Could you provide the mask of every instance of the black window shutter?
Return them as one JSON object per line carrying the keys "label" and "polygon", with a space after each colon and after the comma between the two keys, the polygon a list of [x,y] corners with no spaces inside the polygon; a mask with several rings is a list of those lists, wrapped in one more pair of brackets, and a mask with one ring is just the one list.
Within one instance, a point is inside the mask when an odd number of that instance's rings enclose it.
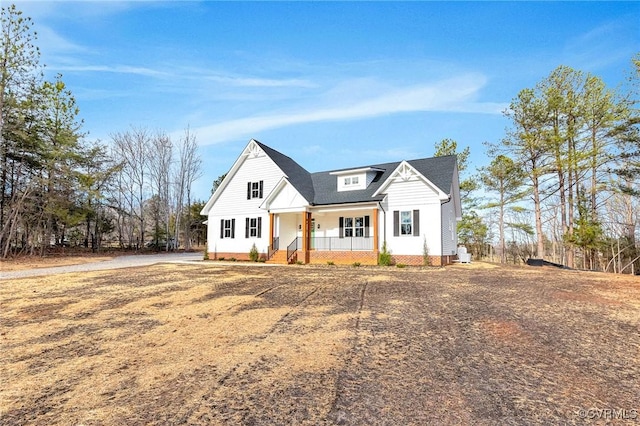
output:
{"label": "black window shutter", "polygon": [[257,237],[260,238],[261,238],[261,232],[262,222],[261,217],[258,217],[257,220]]}
{"label": "black window shutter", "polygon": [[394,223],[393,227],[394,227],[393,235],[395,236],[399,236],[400,234],[399,211],[394,211],[393,214],[393,219]]}
{"label": "black window shutter", "polygon": [[364,237],[368,237],[367,238],[370,236],[370,232],[369,230],[370,222],[368,214],[367,216],[364,216]]}
{"label": "black window shutter", "polygon": [[231,238],[235,238],[235,218],[231,220]]}
{"label": "black window shutter", "polygon": [[259,182],[259,198],[263,199],[263,182],[261,179]]}
{"label": "black window shutter", "polygon": [[220,239],[223,239],[224,237],[224,219],[221,219],[220,222]]}
{"label": "black window shutter", "polygon": [[252,186],[251,182],[248,182],[247,187],[247,199],[251,199],[252,191]]}
{"label": "black window shutter", "polygon": [[420,235],[419,218],[419,210],[413,210],[413,234],[414,236],[418,236]]}
{"label": "black window shutter", "polygon": [[344,217],[339,217],[339,238],[344,238]]}
{"label": "black window shutter", "polygon": [[249,231],[250,219],[248,218],[246,218],[245,229],[245,238],[249,238]]}

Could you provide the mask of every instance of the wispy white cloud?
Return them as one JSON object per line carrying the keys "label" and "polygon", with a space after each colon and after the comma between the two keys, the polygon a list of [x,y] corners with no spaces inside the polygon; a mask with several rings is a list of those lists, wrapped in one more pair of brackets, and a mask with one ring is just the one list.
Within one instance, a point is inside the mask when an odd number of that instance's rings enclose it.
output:
{"label": "wispy white cloud", "polygon": [[350,103],[345,103],[344,98],[329,105],[321,106],[309,106],[305,108],[271,114],[257,115],[229,120],[195,129],[199,140],[204,145],[219,143],[240,138],[250,137],[263,131],[306,123],[355,120],[408,112],[437,111],[500,114],[506,104],[484,103],[474,101],[487,80],[481,75],[464,75],[459,77],[443,80],[430,84],[421,84],[389,89],[383,92],[371,93],[368,98],[362,98]]}
{"label": "wispy white cloud", "polygon": [[110,73],[129,74],[156,77],[166,77],[171,75],[169,73],[152,69],[151,68],[122,65],[112,65],[108,66],[104,65],[53,65],[48,68],[58,71],[75,72],[93,72]]}
{"label": "wispy white cloud", "polygon": [[300,87],[311,88],[317,86],[308,80],[300,79],[272,79],[241,76],[221,75],[211,75],[203,77],[207,80],[226,85],[249,87]]}
{"label": "wispy white cloud", "polygon": [[605,22],[589,31],[577,35],[566,43],[563,50],[563,56],[570,66],[580,69],[593,71],[621,62],[630,61],[629,51],[637,51],[637,43],[639,39],[637,29],[637,17],[633,16],[631,21],[626,18]]}
{"label": "wispy white cloud", "polygon": [[139,1],[115,1],[93,0],[76,1],[60,0],[39,1],[27,0],[14,0],[13,2],[25,15],[37,20],[62,18],[67,19],[76,19],[99,18],[125,12],[133,8],[152,5],[163,2]]}
{"label": "wispy white cloud", "polygon": [[38,25],[36,32],[38,37],[38,45],[43,52],[51,52],[54,54],[63,52],[66,53],[72,53],[87,52],[86,48],[62,36],[48,26],[42,25]]}

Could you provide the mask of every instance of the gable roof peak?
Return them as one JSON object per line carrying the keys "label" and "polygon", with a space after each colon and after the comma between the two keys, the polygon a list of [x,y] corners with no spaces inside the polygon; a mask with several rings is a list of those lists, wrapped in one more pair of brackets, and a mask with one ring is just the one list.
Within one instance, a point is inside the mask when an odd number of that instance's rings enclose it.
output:
{"label": "gable roof peak", "polygon": [[310,173],[291,158],[268,146],[252,138],[250,144],[255,144],[281,169],[288,179],[289,183],[293,185],[296,190],[307,200],[312,204],[314,197],[314,188]]}

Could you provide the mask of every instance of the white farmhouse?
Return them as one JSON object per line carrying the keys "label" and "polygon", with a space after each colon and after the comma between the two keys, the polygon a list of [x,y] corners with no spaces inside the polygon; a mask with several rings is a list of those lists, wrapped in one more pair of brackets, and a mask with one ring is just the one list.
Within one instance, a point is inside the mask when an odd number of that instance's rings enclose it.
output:
{"label": "white farmhouse", "polygon": [[300,262],[304,263],[375,264],[384,243],[396,263],[423,265],[425,251],[433,265],[451,264],[457,253],[457,222],[462,217],[456,156],[449,156],[403,161],[315,173],[310,173],[289,157],[255,140],[251,140],[231,168],[223,181],[200,213],[208,217],[208,256],[213,259],[228,258],[247,259],[254,243],[260,254],[270,262],[285,263]]}

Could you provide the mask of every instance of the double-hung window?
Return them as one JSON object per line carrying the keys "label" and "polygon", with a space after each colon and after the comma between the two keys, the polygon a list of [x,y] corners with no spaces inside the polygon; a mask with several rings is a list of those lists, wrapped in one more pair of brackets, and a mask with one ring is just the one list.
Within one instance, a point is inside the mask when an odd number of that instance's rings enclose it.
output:
{"label": "double-hung window", "polygon": [[235,236],[235,219],[221,219],[220,226],[220,237],[221,239],[228,238],[234,238]]}
{"label": "double-hung window", "polygon": [[252,182],[248,182],[247,185],[247,199],[262,198],[263,198],[263,182],[262,180],[260,181]]}
{"label": "double-hung window", "polygon": [[258,217],[256,218],[246,218],[245,225],[245,238],[261,238],[262,217]]}
{"label": "double-hung window", "polygon": [[345,217],[344,220],[344,236],[347,237],[353,237],[353,226],[354,218],[349,217]]}
{"label": "double-hung window", "polygon": [[394,228],[394,236],[420,236],[419,221],[419,210],[415,210],[399,211],[397,210],[393,212]]}
{"label": "double-hung window", "polygon": [[349,237],[369,237],[369,216],[364,216],[360,217],[339,217],[339,234],[340,238]]}
{"label": "double-hung window", "polygon": [[400,234],[403,235],[412,235],[412,212],[410,211],[401,211],[400,214]]}

